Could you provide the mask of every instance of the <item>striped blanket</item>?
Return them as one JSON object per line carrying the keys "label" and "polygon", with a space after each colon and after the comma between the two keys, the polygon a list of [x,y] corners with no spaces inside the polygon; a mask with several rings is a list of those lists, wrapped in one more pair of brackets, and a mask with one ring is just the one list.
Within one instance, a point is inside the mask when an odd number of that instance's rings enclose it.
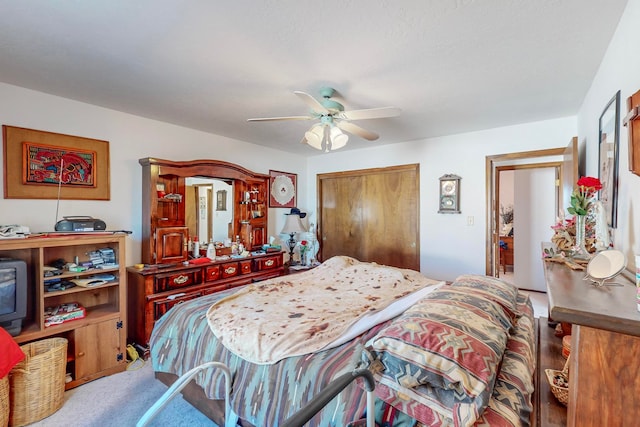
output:
{"label": "striped blanket", "polygon": [[[295,413],[339,375],[362,367],[361,358],[367,343],[393,321],[388,321],[368,330],[361,335],[337,347],[309,355],[287,358],[270,365],[259,365],[248,362],[221,345],[208,326],[206,315],[208,308],[219,299],[231,295],[236,290],[229,290],[188,301],[172,309],[157,322],[150,340],[150,350],[154,371],[171,373],[179,376],[196,366],[209,361],[218,361],[226,364],[233,373],[231,408],[241,419],[255,426],[276,426]],[[502,364],[487,408],[481,415],[476,425],[527,426],[531,410],[532,372],[535,366],[535,350],[532,306],[527,297],[518,294],[518,310],[521,315],[514,332],[510,335]],[[312,427],[346,426],[362,417],[366,406],[366,395],[358,381],[347,387],[307,424]],[[378,397],[392,404],[405,413],[417,416],[418,401],[403,393],[399,393],[379,383],[375,390]],[[224,376],[217,371],[209,370],[198,375],[195,380],[209,398],[219,400],[224,398]],[[433,412],[433,425],[450,426],[454,424]],[[431,409],[422,406],[423,415]]]}
{"label": "striped blanket", "polygon": [[[333,379],[358,367],[365,342],[374,336],[382,325],[374,327],[359,337],[335,348],[311,355],[288,358],[271,365],[256,365],[244,360],[230,351],[219,343],[207,324],[206,312],[215,301],[236,291],[228,290],[188,301],[171,310],[157,321],[150,340],[150,352],[154,371],[171,373],[180,376],[192,368],[206,362],[215,361],[225,363],[233,374],[231,406],[234,413],[255,426],[275,426],[298,411],[313,397],[326,387]],[[366,407],[365,392],[355,383],[351,383],[339,396],[328,404],[323,411],[311,420],[309,427],[347,426],[348,422],[361,417]],[[194,379],[210,399],[224,399],[224,378],[221,372],[208,369]]]}

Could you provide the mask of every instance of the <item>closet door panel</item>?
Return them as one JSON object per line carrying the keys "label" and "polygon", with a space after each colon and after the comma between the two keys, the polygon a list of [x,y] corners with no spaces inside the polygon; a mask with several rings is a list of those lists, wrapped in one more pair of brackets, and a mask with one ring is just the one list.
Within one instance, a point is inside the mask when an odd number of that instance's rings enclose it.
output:
{"label": "closet door panel", "polygon": [[419,270],[419,170],[417,164],[402,166],[318,175],[319,201],[319,228],[321,244],[321,259],[325,260],[336,255],[348,255],[363,261]]}
{"label": "closet door panel", "polygon": [[363,178],[356,176],[329,178],[323,181],[323,192],[325,198],[320,207],[320,218],[322,230],[321,241],[322,260],[338,255],[347,255],[362,260],[366,253],[365,247],[360,237],[364,234],[362,212],[362,197]]}

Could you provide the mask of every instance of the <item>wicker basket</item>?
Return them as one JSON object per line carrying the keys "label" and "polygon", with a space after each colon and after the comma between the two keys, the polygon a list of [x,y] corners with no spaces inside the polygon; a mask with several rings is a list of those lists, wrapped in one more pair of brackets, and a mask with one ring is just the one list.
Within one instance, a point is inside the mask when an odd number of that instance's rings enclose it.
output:
{"label": "wicker basket", "polygon": [[9,379],[8,375],[0,379],[0,427],[5,427],[8,425],[9,417]]}
{"label": "wicker basket", "polygon": [[550,369],[544,369],[552,392],[559,402],[566,406],[568,405],[569,391],[569,366],[570,354],[566,361],[562,371]]}
{"label": "wicker basket", "polygon": [[10,426],[23,426],[45,418],[55,412],[63,405],[64,399],[67,352],[68,340],[63,338],[50,338],[19,346],[26,355],[24,360],[16,365],[10,373]]}

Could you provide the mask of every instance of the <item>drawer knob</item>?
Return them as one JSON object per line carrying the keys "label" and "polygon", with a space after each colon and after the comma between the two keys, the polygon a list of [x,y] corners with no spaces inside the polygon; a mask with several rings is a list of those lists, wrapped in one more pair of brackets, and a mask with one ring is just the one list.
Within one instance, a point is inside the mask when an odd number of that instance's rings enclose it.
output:
{"label": "drawer knob", "polygon": [[236,268],[234,267],[226,267],[224,271],[225,271],[226,274],[232,274],[236,272]]}
{"label": "drawer knob", "polygon": [[177,276],[179,277],[174,278],[173,282],[176,284],[183,284],[187,282],[188,280],[188,276],[183,275]]}
{"label": "drawer knob", "polygon": [[271,259],[269,261],[268,259],[265,263],[266,266],[269,267],[273,266],[275,261]]}

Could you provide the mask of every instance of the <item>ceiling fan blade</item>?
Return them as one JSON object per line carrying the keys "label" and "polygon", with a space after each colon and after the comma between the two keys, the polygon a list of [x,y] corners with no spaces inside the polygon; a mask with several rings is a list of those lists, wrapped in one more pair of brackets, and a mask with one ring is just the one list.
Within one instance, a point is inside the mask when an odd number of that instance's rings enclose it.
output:
{"label": "ceiling fan blade", "polygon": [[361,137],[367,140],[372,141],[378,139],[379,135],[373,132],[366,130],[359,126],[349,122],[343,121],[336,121],[336,126],[345,131]]}
{"label": "ceiling fan blade", "polygon": [[293,120],[311,120],[315,119],[315,117],[309,116],[283,116],[285,117],[281,117],[259,118],[253,118],[247,119],[248,122],[257,121],[272,121]]}
{"label": "ceiling fan blade", "polygon": [[400,115],[401,109],[394,107],[382,107],[378,108],[366,109],[346,111],[335,114],[335,117],[346,120],[357,120],[370,119],[381,118],[394,117]]}
{"label": "ceiling fan blade", "polygon": [[297,96],[310,107],[313,112],[319,115],[327,115],[331,112],[326,108],[317,100],[312,96],[304,92],[300,91],[293,91]]}

